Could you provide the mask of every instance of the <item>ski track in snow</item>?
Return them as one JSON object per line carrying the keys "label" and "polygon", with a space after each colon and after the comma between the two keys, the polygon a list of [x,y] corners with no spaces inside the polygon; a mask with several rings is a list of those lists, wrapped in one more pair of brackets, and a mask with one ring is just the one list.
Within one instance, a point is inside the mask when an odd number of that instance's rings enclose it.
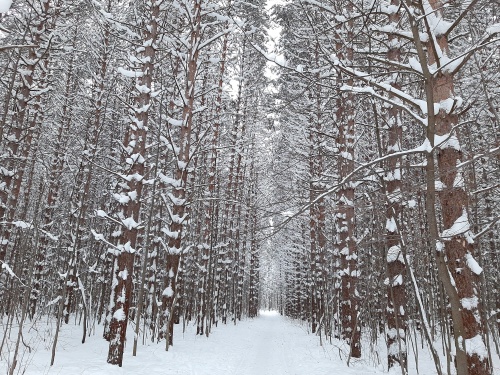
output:
{"label": "ski track in snow", "polygon": [[[46,329],[38,328],[40,336],[32,335],[29,340],[33,350],[32,354],[26,354],[18,368],[26,369],[26,375],[57,374],[95,374],[104,375],[127,374],[210,375],[319,375],[335,373],[344,375],[367,374],[383,374],[381,370],[359,364],[350,368],[334,354],[334,347],[328,344],[320,346],[318,337],[307,333],[305,327],[287,319],[274,312],[262,312],[258,318],[245,320],[235,325],[231,322],[213,327],[210,337],[194,335],[195,328],[191,323],[183,336],[182,325],[177,325],[174,337],[174,346],[165,352],[164,342],[157,344],[147,340],[146,345],[142,345],[142,337],[139,343],[137,357],[132,356],[133,333],[130,325],[127,334],[128,338],[122,368],[106,364],[108,344],[101,336],[102,327],[97,327],[95,335],[88,337],[85,344],[81,344],[81,327],[73,325],[62,325],[54,366],[49,367],[52,337],[48,337],[47,333],[51,324]],[[0,363],[0,372],[5,373],[5,363]],[[45,323],[38,322],[39,328]]]}
{"label": "ski track in snow", "polygon": [[[29,324],[25,327],[24,334],[25,341],[32,349],[31,355],[25,350],[16,369],[16,374],[37,375],[47,374],[120,375],[128,374],[141,375],[163,374],[168,375],[374,375],[387,374],[384,357],[386,353],[385,344],[382,339],[378,348],[371,347],[366,341],[362,346],[365,354],[361,360],[353,359],[349,368],[346,363],[347,346],[338,340],[321,346],[318,336],[307,333],[307,327],[298,322],[282,317],[278,313],[261,311],[259,318],[242,320],[235,325],[231,322],[213,327],[210,337],[194,335],[196,328],[192,323],[186,327],[186,332],[182,334],[182,324],[175,327],[174,344],[166,353],[164,342],[154,343],[148,338],[143,346],[141,337],[139,343],[137,357],[132,357],[133,335],[133,326],[129,326],[122,369],[106,363],[108,344],[102,337],[102,327],[98,326],[95,333],[86,339],[86,344],[81,344],[82,327],[72,324],[62,326],[54,366],[49,366],[53,339],[54,321],[39,321],[30,329]],[[428,354],[425,350],[419,354],[419,373],[425,375],[435,374],[435,370]],[[413,356],[410,350],[410,374],[417,374]],[[6,373],[6,364],[3,357],[0,361],[0,373]],[[17,330],[13,328],[11,340],[17,335]],[[381,364],[375,365],[375,357],[379,358]],[[497,369],[498,363],[493,367]]]}

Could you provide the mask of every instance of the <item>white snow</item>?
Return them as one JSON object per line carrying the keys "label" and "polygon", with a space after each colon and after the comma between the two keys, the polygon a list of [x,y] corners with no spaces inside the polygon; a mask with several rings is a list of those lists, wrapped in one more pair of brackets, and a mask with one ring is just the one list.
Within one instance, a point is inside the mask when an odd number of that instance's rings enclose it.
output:
{"label": "white snow", "polygon": [[167,121],[170,125],[174,126],[178,126],[179,127],[183,125],[183,121],[180,119],[176,119],[169,117],[167,117]]}
{"label": "white snow", "polygon": [[444,250],[445,246],[443,242],[438,240],[436,242],[436,251],[441,252]]}
{"label": "white snow", "polygon": [[[392,355],[398,354],[400,350],[399,348],[401,344],[401,350],[404,351],[407,349],[404,343],[404,341],[401,341],[399,344],[396,340],[396,342],[393,342],[388,349],[388,353]],[[395,368],[391,369],[390,373],[397,373],[398,371],[397,365]],[[401,373],[401,371],[399,368],[399,373]]]}
{"label": "white snow", "polygon": [[446,186],[442,181],[436,180],[435,183],[435,190],[437,191],[441,191],[445,189],[446,187]]}
{"label": "white snow", "polygon": [[118,321],[122,321],[125,320],[125,314],[123,309],[121,308],[119,309],[118,309],[114,312],[113,317],[115,319]]}
{"label": "white snow", "polygon": [[167,288],[166,287],[162,293],[162,295],[168,297],[172,297],[174,294],[173,290],[169,285]]}
{"label": "white snow", "polygon": [[449,240],[455,236],[462,234],[464,234],[469,231],[470,227],[470,224],[468,220],[468,216],[466,211],[464,208],[463,211],[462,215],[458,218],[456,220],[452,226],[452,227],[443,231],[441,235],[441,238],[445,240]]}
{"label": "white snow", "polygon": [[116,201],[121,204],[126,204],[130,201],[130,197],[127,196],[123,194],[114,193],[113,196]]}
{"label": "white snow", "polygon": [[23,221],[16,221],[12,222],[12,224],[17,227],[22,229],[26,229],[31,227],[31,224],[27,223]]}
{"label": "white snow", "polygon": [[387,181],[397,181],[401,180],[401,173],[399,168],[397,168],[393,171],[388,171],[384,177],[384,180]]}
{"label": "white snow", "polygon": [[175,239],[178,238],[179,233],[177,231],[175,232],[171,232],[168,228],[164,227],[166,228],[162,228],[161,231],[166,234],[169,238]]}
{"label": "white snow", "polygon": [[136,200],[138,195],[137,196],[137,191],[135,190],[133,191],[127,193],[127,194],[133,202],[134,201]]}
{"label": "white snow", "polygon": [[61,300],[62,297],[60,295],[58,296],[54,299],[48,302],[46,306],[47,307],[53,305],[57,303]]}
{"label": "white snow", "polygon": [[481,359],[487,358],[488,355],[486,347],[481,336],[479,334],[474,337],[469,339],[465,339],[465,343],[466,351],[469,355],[477,354]]}
{"label": "white snow", "polygon": [[169,199],[170,199],[173,204],[179,206],[184,205],[186,200],[185,199],[177,198],[171,193],[169,192],[167,195]]}
{"label": "white snow", "polygon": [[490,26],[486,29],[486,33],[491,35],[492,34],[496,33],[500,33],[500,23],[497,23]]}
{"label": "white snow", "polygon": [[[318,336],[309,333],[309,328],[302,322],[289,320],[272,311],[261,311],[258,318],[240,321],[236,325],[230,324],[213,327],[210,338],[195,335],[196,328],[193,323],[188,324],[184,335],[182,324],[174,326],[174,345],[167,353],[163,342],[153,343],[147,338],[144,346],[140,337],[137,356],[132,357],[133,325],[129,326],[127,332],[127,344],[124,354],[123,367],[108,365],[106,361],[109,343],[102,338],[102,326],[97,325],[82,346],[81,339],[82,327],[71,323],[61,328],[54,366],[50,366],[52,336],[40,337],[39,332],[47,332],[47,328],[42,329],[31,329],[27,326],[23,335],[24,342],[30,345],[31,352],[22,347],[26,354],[18,364],[18,368],[26,369],[25,373],[30,375],[71,374],[101,375],[150,374],[164,374],[167,368],[170,375],[321,375],[331,374],[352,375],[387,375],[387,366],[383,358],[387,352],[386,342],[382,337],[374,347],[368,337],[363,338],[363,355],[361,359],[352,360],[350,366],[346,364],[348,347],[344,342],[334,339],[331,343],[323,339],[322,346]],[[431,375],[436,373],[432,359],[427,349],[419,348],[418,363],[419,374]],[[467,350],[482,355],[486,352],[480,336],[465,341]],[[417,374],[415,359],[408,343],[409,374]],[[7,361],[0,360],[0,373],[6,373]],[[117,309],[115,318],[123,318],[123,310]],[[494,369],[498,369],[498,360],[494,357]],[[0,335],[3,335],[3,325],[0,325]],[[374,351],[380,353],[375,356]]]}
{"label": "white snow", "polygon": [[134,217],[129,217],[125,219],[122,219],[122,223],[127,229],[131,230],[136,228],[140,225],[132,218]]}
{"label": "white snow", "polygon": [[133,173],[135,174],[127,175],[123,175],[121,176],[124,180],[129,181],[134,181],[132,180],[141,181],[143,178],[143,176],[138,173]]}
{"label": "white snow", "polygon": [[447,114],[451,113],[452,109],[457,108],[459,108],[463,103],[463,99],[460,97],[450,97],[440,102],[439,105],[440,111],[441,109],[447,113]]}
{"label": "white snow", "polygon": [[57,241],[59,240],[59,236],[54,235],[47,231],[43,230],[40,231],[48,238],[53,241]]}
{"label": "white snow", "polygon": [[[458,188],[463,188],[464,186],[464,178],[462,172],[458,171],[454,180],[453,187]],[[458,164],[458,161],[457,162]]]}
{"label": "white snow", "polygon": [[130,241],[129,241],[123,245],[119,245],[115,247],[121,252],[134,253],[135,253],[135,250],[131,245]]}
{"label": "white snow", "polygon": [[477,308],[478,304],[478,300],[477,296],[473,296],[473,297],[466,298],[462,298],[461,300],[461,304],[463,308],[469,310],[473,310]]}
{"label": "white snow", "polygon": [[399,285],[403,285],[403,279],[402,275],[397,275],[397,276],[393,278],[392,282],[392,286],[394,287]]}
{"label": "white snow", "polygon": [[284,211],[280,213],[282,216],[287,217],[292,217],[296,214],[293,211],[289,210],[285,211]]}
{"label": "white snow", "polygon": [[118,72],[128,78],[133,78],[142,77],[143,75],[143,73],[138,71],[134,71],[128,70],[122,67],[119,67],[117,70]]}
{"label": "white snow", "polygon": [[0,0],[0,13],[4,13],[8,12],[11,6],[12,2],[12,0]]}
{"label": "white snow", "polygon": [[104,235],[100,233],[98,233],[93,230],[91,230],[92,233],[96,241],[102,241],[106,240],[104,239]]}
{"label": "white snow", "polygon": [[398,232],[397,231],[397,226],[395,221],[393,217],[387,219],[386,226],[387,231],[394,233]]}
{"label": "white snow", "polygon": [[1,268],[6,270],[10,275],[12,277],[17,277],[13,271],[8,264],[2,261],[2,266]]}
{"label": "white snow", "polygon": [[451,25],[451,23],[443,19],[438,12],[436,12],[430,4],[428,0],[423,0],[422,3],[424,10],[426,13],[426,17],[428,22],[431,29],[431,33],[432,33],[437,37],[445,34],[448,30]]}
{"label": "white snow", "polygon": [[451,148],[456,150],[459,151],[461,150],[460,145],[458,138],[454,135],[446,134],[442,135],[438,135],[436,134],[434,138],[434,143],[435,147],[438,147],[443,150],[447,148]]}
{"label": "white snow", "polygon": [[173,188],[177,188],[181,186],[181,181],[172,178],[167,176],[162,173],[160,173],[159,172],[158,177],[163,184],[172,186]]}
{"label": "white snow", "polygon": [[412,150],[416,152],[422,151],[426,151],[425,152],[429,153],[432,151],[432,147],[428,139],[426,138],[422,144],[418,147],[414,149]]}
{"label": "white snow", "polygon": [[460,67],[467,55],[463,55],[456,58],[450,59],[445,53],[441,59],[441,61],[442,71],[446,74],[451,74],[457,70]]}
{"label": "white snow", "polygon": [[100,217],[107,217],[107,213],[105,211],[101,210],[97,210],[96,213],[97,216]]}
{"label": "white snow", "polygon": [[387,262],[390,263],[395,261],[398,260],[402,263],[404,262],[400,246],[396,245],[389,248],[387,254]]}
{"label": "white snow", "polygon": [[[81,327],[72,325],[62,325],[54,366],[49,366],[51,345],[44,343],[38,338],[36,351],[25,358],[29,370],[25,372],[30,375],[57,374],[113,375],[138,374],[164,374],[179,375],[316,375],[331,374],[354,375],[381,375],[385,374],[382,368],[376,368],[368,359],[352,361],[349,368],[346,363],[348,346],[337,340],[334,345],[325,342],[320,346],[319,337],[307,333],[306,327],[281,317],[277,312],[262,311],[259,318],[239,322],[236,326],[232,324],[214,326],[210,338],[195,335],[196,326],[188,324],[186,333],[182,334],[182,325],[175,325],[174,346],[165,352],[165,342],[153,343],[148,339],[145,345],[141,345],[142,339],[139,340],[137,356],[132,357],[133,326],[129,326],[127,332],[127,346],[124,354],[123,367],[108,365],[106,361],[109,343],[101,338],[102,327],[96,327],[96,334],[87,338],[87,343],[81,344]],[[117,309],[113,317],[119,320],[124,318],[123,309]],[[5,373],[6,361],[0,361],[0,372]],[[24,362],[18,364],[19,368],[26,366]]]}
{"label": "white snow", "polygon": [[422,73],[422,68],[420,63],[416,58],[412,57],[411,56],[408,60],[408,62],[411,68],[420,73]]}
{"label": "white snow", "polygon": [[119,276],[122,280],[126,280],[128,277],[128,273],[127,269],[125,269],[123,270],[118,273],[118,278]]}
{"label": "white snow", "polygon": [[471,269],[472,272],[478,275],[480,275],[481,274],[483,270],[482,268],[477,262],[473,256],[469,253],[467,253],[465,257],[466,257],[467,266]]}
{"label": "white snow", "polygon": [[[130,155],[130,157],[126,159],[126,163],[131,165],[132,164],[136,163],[141,164],[143,164],[145,161],[144,157],[141,154],[137,153],[135,154]],[[137,108],[136,111],[138,111]]]}

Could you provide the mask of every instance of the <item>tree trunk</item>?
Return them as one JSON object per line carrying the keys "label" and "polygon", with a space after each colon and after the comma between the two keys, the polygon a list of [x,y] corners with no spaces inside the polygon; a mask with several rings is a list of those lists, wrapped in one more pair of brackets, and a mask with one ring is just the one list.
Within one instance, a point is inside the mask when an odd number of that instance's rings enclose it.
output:
{"label": "tree trunk", "polygon": [[122,190],[115,197],[123,207],[120,218],[122,225],[116,248],[117,252],[116,269],[113,281],[114,288],[112,292],[114,305],[112,317],[110,323],[110,342],[107,363],[121,366],[128,322],[128,317],[131,301],[134,260],[140,227],[140,213],[143,183],[145,171],[145,151],[149,113],[152,103],[152,86],[155,64],[155,43],[158,36],[158,19],[160,12],[159,2],[153,0],[148,2],[148,15],[144,17],[143,34],[143,51],[139,53],[138,61],[141,74],[137,80],[136,91],[133,108],[130,114],[131,122],[126,132],[123,153],[124,181],[119,185]]}

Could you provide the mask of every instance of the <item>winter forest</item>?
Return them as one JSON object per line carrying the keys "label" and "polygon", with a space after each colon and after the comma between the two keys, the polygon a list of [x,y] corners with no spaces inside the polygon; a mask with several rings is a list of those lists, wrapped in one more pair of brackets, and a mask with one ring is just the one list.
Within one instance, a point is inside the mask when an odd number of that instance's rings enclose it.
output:
{"label": "winter forest", "polygon": [[[496,0],[19,0],[0,0],[0,372],[8,374],[175,374],[322,375],[332,373],[354,374],[500,375],[500,3]],[[214,353],[218,346],[228,351],[219,358]]]}

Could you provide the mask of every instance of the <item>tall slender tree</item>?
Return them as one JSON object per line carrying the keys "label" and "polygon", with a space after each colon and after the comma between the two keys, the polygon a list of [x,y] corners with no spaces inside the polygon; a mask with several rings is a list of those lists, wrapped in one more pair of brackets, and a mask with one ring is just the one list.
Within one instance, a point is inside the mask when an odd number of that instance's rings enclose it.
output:
{"label": "tall slender tree", "polygon": [[146,164],[145,154],[148,124],[154,96],[153,80],[155,67],[155,57],[158,40],[158,24],[161,2],[155,1],[147,1],[138,5],[144,7],[138,26],[142,47],[137,49],[137,56],[130,59],[135,70],[122,70],[122,74],[136,76],[136,81],[133,104],[129,114],[130,122],[126,132],[122,150],[123,180],[118,184],[119,192],[115,194],[115,198],[122,207],[118,219],[121,225],[120,235],[117,239],[112,295],[113,313],[110,324],[110,342],[108,356],[108,363],[122,366],[125,340],[132,295],[132,286],[134,255],[137,250],[139,232],[142,226],[140,213],[144,178],[146,171]]}

